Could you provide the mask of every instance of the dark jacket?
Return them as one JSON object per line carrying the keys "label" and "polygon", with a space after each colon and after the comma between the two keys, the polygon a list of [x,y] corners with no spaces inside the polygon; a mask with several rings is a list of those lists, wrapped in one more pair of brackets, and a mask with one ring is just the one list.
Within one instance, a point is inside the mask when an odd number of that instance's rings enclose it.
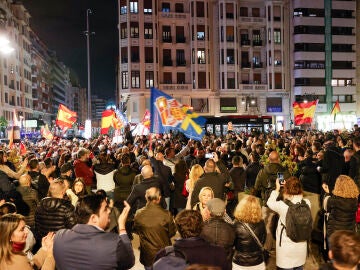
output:
{"label": "dark jacket", "polygon": [[223,176],[216,172],[212,172],[210,173],[206,173],[195,183],[191,198],[191,207],[193,207],[199,200],[198,196],[200,192],[200,190],[204,187],[211,187],[214,193],[214,197],[217,198],[224,199],[225,187],[226,180],[225,180]]}
{"label": "dark jacket", "polygon": [[[130,194],[126,200],[129,204],[131,207],[131,212],[134,214],[138,209],[143,208],[146,204],[145,194],[146,190],[152,187],[156,187],[160,189],[162,192],[162,187],[158,179],[154,177],[144,179],[144,181],[140,183],[133,186]],[[166,208],[166,204],[164,198],[162,197],[161,205],[165,208]]]}
{"label": "dark jacket", "polygon": [[[18,188],[17,186],[17,191],[21,196],[21,205],[17,204],[16,202],[17,208],[17,212],[20,214],[24,215],[26,224],[32,228],[34,228],[35,224],[35,211],[39,202],[38,194],[36,190],[30,187],[24,186],[19,186]],[[25,206],[26,207],[21,207],[21,206]]]}
{"label": "dark jacket", "polygon": [[163,188],[163,196],[166,198],[170,197],[170,183],[173,182],[173,176],[171,170],[171,168],[163,164],[163,162],[159,160],[157,160],[153,157],[150,158],[150,159],[152,166],[154,169],[154,175],[158,177],[158,178],[162,184]]}
{"label": "dark jacket", "polygon": [[172,207],[175,208],[180,208],[185,209],[187,199],[182,194],[183,189],[185,181],[186,181],[186,174],[184,173],[175,173],[174,176],[174,182],[175,188],[173,193],[172,202]]}
{"label": "dark jacket", "polygon": [[32,184],[31,184],[34,189],[37,190],[40,201],[43,198],[47,197],[48,191],[50,184],[46,176],[39,172],[35,171],[30,171],[27,173],[31,176],[32,180]]}
{"label": "dark jacket", "polygon": [[262,168],[262,167],[259,162],[253,162],[248,165],[245,170],[246,174],[246,186],[248,189],[252,189],[253,188],[255,184],[256,178],[259,172]]}
{"label": "dark jacket", "polygon": [[[212,245],[203,239],[199,237],[192,237],[190,238],[182,239],[177,239],[173,245],[175,250],[180,250],[185,256],[189,264],[202,264],[212,266],[217,266],[224,270],[231,269],[231,264],[229,264],[226,257],[226,253],[223,247]],[[160,250],[156,256],[155,261],[159,259],[165,255],[165,249]]]}
{"label": "dark jacket", "polygon": [[76,224],[71,230],[67,229],[58,231],[55,236],[54,241],[54,247],[53,251],[57,270],[75,269],[80,270],[95,269],[99,270],[118,269],[129,269],[134,265],[135,261],[134,255],[130,240],[126,234],[120,235],[103,231],[93,226],[85,224]]}
{"label": "dark jacket", "polygon": [[171,237],[175,235],[176,231],[175,222],[174,224],[173,218],[170,212],[164,209],[160,205],[153,203],[149,203],[143,208],[139,209],[136,213],[134,218],[134,222],[133,231],[139,235],[140,239],[140,261],[143,265],[148,266],[152,265],[156,254],[159,250],[167,246],[171,245]]}
{"label": "dark jacket", "polygon": [[360,190],[360,151],[359,149],[351,158],[349,164],[349,176],[354,179],[355,182],[359,188]]}
{"label": "dark jacket", "polygon": [[35,212],[35,233],[37,240],[38,240],[45,236],[49,232],[55,232],[61,229],[66,228],[71,229],[76,223],[74,212],[74,207],[70,201],[63,199],[57,198],[47,197],[42,199]]}
{"label": "dark jacket", "polygon": [[309,157],[298,163],[299,180],[301,181],[304,191],[310,192],[313,193],[320,194],[321,190],[321,176],[317,170],[317,164],[313,162],[312,157]]}
{"label": "dark jacket", "polygon": [[115,189],[114,190],[114,201],[116,206],[120,208],[122,208],[123,204],[123,201],[129,196],[136,173],[130,168],[131,167],[127,165],[119,168],[114,174]]}
{"label": "dark jacket", "polygon": [[[233,258],[233,262],[238,265],[245,266],[254,266],[263,263],[263,254],[262,250],[259,246],[256,241],[245,226],[240,222],[237,221],[235,224],[236,237],[235,242],[235,252]],[[259,223],[248,223],[248,225],[253,231],[258,238],[261,243],[264,244],[266,239],[266,230],[264,221],[260,221]]]}
{"label": "dark jacket", "polygon": [[328,185],[330,192],[333,190],[335,185],[336,179],[342,172],[345,162],[345,160],[342,152],[340,148],[336,147],[330,147],[325,151],[323,161],[323,166],[319,172],[324,174],[323,180],[328,184]]}
{"label": "dark jacket", "polygon": [[205,222],[200,236],[208,242],[214,245],[220,246],[224,248],[227,254],[227,259],[229,263],[231,263],[235,238],[235,231],[233,226],[225,221],[222,217],[213,217]]}
{"label": "dark jacket", "polygon": [[333,195],[327,201],[325,210],[329,213],[327,225],[327,236],[330,236],[334,231],[339,230],[344,230],[355,231],[355,227],[356,225],[355,221],[355,217],[358,205],[357,199],[353,198],[344,198]]}
{"label": "dark jacket", "polygon": [[234,185],[234,189],[236,195],[239,192],[243,192],[245,188],[245,182],[246,176],[245,169],[242,167],[232,167],[229,172],[233,183]]}

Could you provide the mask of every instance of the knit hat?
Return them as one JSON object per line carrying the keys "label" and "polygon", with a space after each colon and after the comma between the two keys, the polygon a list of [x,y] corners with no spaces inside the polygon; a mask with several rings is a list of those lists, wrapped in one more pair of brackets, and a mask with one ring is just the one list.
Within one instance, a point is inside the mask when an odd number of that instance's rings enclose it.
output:
{"label": "knit hat", "polygon": [[207,202],[207,207],[209,211],[212,216],[223,216],[225,212],[226,206],[225,202],[222,200],[218,198],[213,198]]}

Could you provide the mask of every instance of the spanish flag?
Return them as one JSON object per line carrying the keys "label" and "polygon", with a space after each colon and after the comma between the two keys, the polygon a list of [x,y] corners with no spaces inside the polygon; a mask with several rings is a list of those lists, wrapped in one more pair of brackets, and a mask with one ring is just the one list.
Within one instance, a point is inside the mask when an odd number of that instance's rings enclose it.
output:
{"label": "spanish flag", "polygon": [[76,121],[77,119],[77,113],[73,111],[72,111],[62,104],[60,104],[59,107],[56,121],[56,125],[58,125],[61,129],[65,131],[66,130],[69,128],[71,128]]}
{"label": "spanish flag", "polygon": [[108,134],[109,127],[114,125],[114,119],[116,119],[115,113],[113,110],[109,109],[102,112],[101,129],[101,134]]}
{"label": "spanish flag", "polygon": [[303,103],[294,102],[293,105],[295,125],[307,124],[311,124],[315,113],[318,100],[315,101]]}
{"label": "spanish flag", "polygon": [[339,101],[337,100],[334,105],[333,110],[332,108],[331,115],[335,116],[334,117],[334,121],[335,123],[336,115],[340,112],[340,108]]}
{"label": "spanish flag", "polygon": [[40,132],[42,136],[43,137],[48,140],[52,140],[53,139],[53,135],[50,131],[48,126],[46,123],[46,125],[41,127]]}

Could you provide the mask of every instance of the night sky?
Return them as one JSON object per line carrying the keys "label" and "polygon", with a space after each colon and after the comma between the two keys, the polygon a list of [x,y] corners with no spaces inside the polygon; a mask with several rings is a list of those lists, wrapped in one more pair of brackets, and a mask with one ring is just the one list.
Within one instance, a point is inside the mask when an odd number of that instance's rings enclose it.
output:
{"label": "night sky", "polygon": [[83,33],[86,29],[86,11],[89,7],[92,11],[90,17],[90,31],[95,32],[90,41],[91,53],[91,92],[105,98],[110,98],[114,100],[115,95],[116,61],[118,55],[117,0],[92,0],[88,1],[80,0],[28,0],[22,2],[31,15],[30,24],[33,30],[48,47],[50,49],[56,51],[59,60],[67,66],[75,71],[79,78],[81,87],[87,87],[86,35]]}

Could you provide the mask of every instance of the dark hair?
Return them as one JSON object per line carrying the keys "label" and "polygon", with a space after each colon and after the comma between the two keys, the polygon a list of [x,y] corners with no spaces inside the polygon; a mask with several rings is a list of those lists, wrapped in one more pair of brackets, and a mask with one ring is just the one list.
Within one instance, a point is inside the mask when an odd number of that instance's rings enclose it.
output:
{"label": "dark hair", "polygon": [[330,249],[332,253],[334,259],[336,263],[343,267],[353,267],[359,264],[360,256],[360,236],[355,233],[356,232],[342,230],[338,230],[333,233],[330,237]]}
{"label": "dark hair", "polygon": [[38,159],[34,158],[30,160],[28,166],[29,164],[29,168],[32,170],[36,169],[38,167],[39,163]]}
{"label": "dark hair", "polygon": [[15,213],[17,212],[17,209],[15,204],[11,202],[5,202],[4,204],[0,206],[0,217],[6,214]]}
{"label": "dark hair", "polygon": [[358,146],[356,147],[360,147],[360,137],[358,136],[356,137],[354,137],[353,140],[353,145]]}
{"label": "dark hair", "polygon": [[102,196],[105,200],[107,198],[107,194],[106,194],[105,190],[101,189],[98,190],[94,193],[97,195],[98,195]]}
{"label": "dark hair", "polygon": [[[82,177],[77,177],[74,181],[72,187],[72,191],[78,196],[83,196],[87,195],[87,192],[85,183]],[[80,193],[76,194],[75,188],[74,188],[76,183],[78,182],[81,182],[83,185],[83,189]]]}
{"label": "dark hair", "polygon": [[182,238],[186,238],[195,237],[199,236],[202,230],[203,226],[203,220],[201,215],[199,211],[191,210],[183,210],[176,216],[175,221],[175,223],[178,231]]}
{"label": "dark hair", "polygon": [[232,159],[232,164],[236,165],[240,165],[238,164],[242,163],[242,158],[239,156],[234,156]]}
{"label": "dark hair", "polygon": [[53,162],[51,158],[47,157],[49,158],[45,158],[44,161],[45,166],[48,168],[52,165]]}
{"label": "dark hair", "polygon": [[121,157],[121,164],[124,165],[130,165],[131,159],[130,160],[130,155],[128,154],[123,154]]}
{"label": "dark hair", "polygon": [[303,194],[303,191],[302,186],[300,180],[296,177],[292,176],[287,179],[284,185],[284,193],[288,194],[289,195],[298,195]]}
{"label": "dark hair", "polygon": [[7,153],[5,151],[1,150],[0,151],[0,165],[5,164],[4,160],[4,156],[7,156]]}
{"label": "dark hair", "polygon": [[252,156],[253,162],[258,162],[260,159],[260,155],[255,151],[253,151],[249,154]]}
{"label": "dark hair", "polygon": [[91,215],[96,214],[94,215],[98,215],[101,207],[102,202],[106,199],[101,195],[93,194],[91,195],[87,195],[79,199],[75,209],[75,214],[77,221],[77,223],[82,224],[87,224],[89,220]]}

